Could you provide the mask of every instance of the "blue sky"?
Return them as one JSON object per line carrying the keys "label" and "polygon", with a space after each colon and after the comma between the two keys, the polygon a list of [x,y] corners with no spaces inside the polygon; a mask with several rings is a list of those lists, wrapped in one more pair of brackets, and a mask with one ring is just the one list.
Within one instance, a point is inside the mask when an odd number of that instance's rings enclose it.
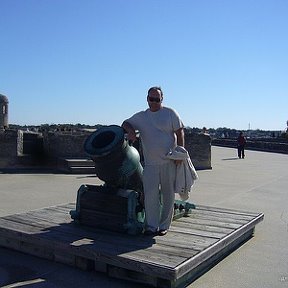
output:
{"label": "blue sky", "polygon": [[9,123],[31,125],[69,123],[117,125],[137,111],[147,109],[146,97],[148,88],[155,85],[161,86],[164,92],[164,104],[177,110],[186,126],[214,128],[225,127],[245,130],[249,128],[267,130],[282,130],[286,128],[288,99],[288,0],[280,0],[133,0],[0,0],[0,92],[9,98]]}

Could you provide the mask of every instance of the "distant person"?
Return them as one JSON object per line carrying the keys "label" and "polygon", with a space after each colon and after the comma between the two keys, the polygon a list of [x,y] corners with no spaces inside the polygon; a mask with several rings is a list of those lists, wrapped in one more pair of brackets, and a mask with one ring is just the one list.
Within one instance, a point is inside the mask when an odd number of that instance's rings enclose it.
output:
{"label": "distant person", "polygon": [[240,160],[241,158],[244,159],[245,157],[245,151],[246,139],[243,134],[243,132],[240,132],[238,137],[237,140],[238,157]]}
{"label": "distant person", "polygon": [[145,235],[158,235],[162,236],[166,234],[171,224],[173,218],[175,194],[174,180],[176,173],[176,165],[182,163],[182,160],[174,160],[168,159],[167,155],[171,149],[175,149],[177,145],[184,147],[184,126],[177,112],[171,108],[166,107],[162,105],[163,97],[163,93],[160,87],[151,87],[148,91],[147,100],[149,108],[144,111],[139,112],[123,122],[122,127],[126,130],[128,140],[134,142],[136,139],[135,129],[139,131],[143,150],[144,162],[143,180],[144,192],[145,216]]}

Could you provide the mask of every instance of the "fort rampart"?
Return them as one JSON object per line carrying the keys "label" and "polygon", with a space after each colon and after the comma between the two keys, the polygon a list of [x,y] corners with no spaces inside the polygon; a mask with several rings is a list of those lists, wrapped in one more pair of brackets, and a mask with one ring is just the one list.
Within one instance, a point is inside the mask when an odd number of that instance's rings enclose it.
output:
{"label": "fort rampart", "polygon": [[0,168],[9,166],[17,164],[18,151],[22,150],[17,146],[20,145],[21,140],[21,137],[18,132],[18,131],[7,130],[4,132],[0,132]]}
{"label": "fort rampart", "polygon": [[[246,149],[251,150],[280,153],[287,154],[288,154],[288,143],[287,139],[284,139],[279,138],[275,139],[247,139],[246,148]],[[237,149],[237,140],[235,139],[213,139],[212,144],[216,146],[219,146],[233,148]]]}
{"label": "fort rampart", "polygon": [[[83,147],[86,139],[91,132],[84,131],[64,132],[52,132],[34,133],[32,132],[7,130],[0,133],[0,168],[8,168],[28,166],[39,165],[56,164],[58,159],[65,158],[90,158],[85,152]],[[185,146],[189,153],[193,163],[196,169],[211,169],[211,139],[209,135],[192,133],[185,133]]]}

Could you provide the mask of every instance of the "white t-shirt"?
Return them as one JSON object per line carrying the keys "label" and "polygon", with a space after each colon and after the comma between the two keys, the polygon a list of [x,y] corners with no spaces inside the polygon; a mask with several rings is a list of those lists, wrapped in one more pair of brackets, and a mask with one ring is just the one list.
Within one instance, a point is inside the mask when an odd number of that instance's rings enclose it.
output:
{"label": "white t-shirt", "polygon": [[135,130],[139,130],[143,149],[143,153],[144,157],[145,165],[157,165],[165,163],[169,161],[166,156],[168,152],[177,146],[175,130],[176,131],[184,126],[177,112],[170,108],[166,107],[162,107],[159,111],[153,112],[149,109],[139,112],[135,114],[130,118],[125,121],[129,122],[133,126]]}

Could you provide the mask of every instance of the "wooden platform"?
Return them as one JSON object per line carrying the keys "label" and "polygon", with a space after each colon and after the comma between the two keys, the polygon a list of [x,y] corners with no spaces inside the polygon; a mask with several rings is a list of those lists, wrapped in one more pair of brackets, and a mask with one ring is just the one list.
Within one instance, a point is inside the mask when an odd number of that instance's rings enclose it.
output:
{"label": "wooden platform", "polygon": [[188,217],[183,217],[177,220],[173,221],[171,229],[167,235],[152,237],[140,235],[135,236],[102,230],[98,230],[76,225],[70,218],[69,211],[75,208],[75,204],[71,203],[4,217],[0,218],[0,246],[10,248],[43,258],[75,266],[82,269],[100,271],[106,273],[110,276],[148,284],[155,287],[184,287],[200,276],[244,242],[251,238],[256,224],[263,220],[264,214],[237,211],[212,207],[197,206]]}

